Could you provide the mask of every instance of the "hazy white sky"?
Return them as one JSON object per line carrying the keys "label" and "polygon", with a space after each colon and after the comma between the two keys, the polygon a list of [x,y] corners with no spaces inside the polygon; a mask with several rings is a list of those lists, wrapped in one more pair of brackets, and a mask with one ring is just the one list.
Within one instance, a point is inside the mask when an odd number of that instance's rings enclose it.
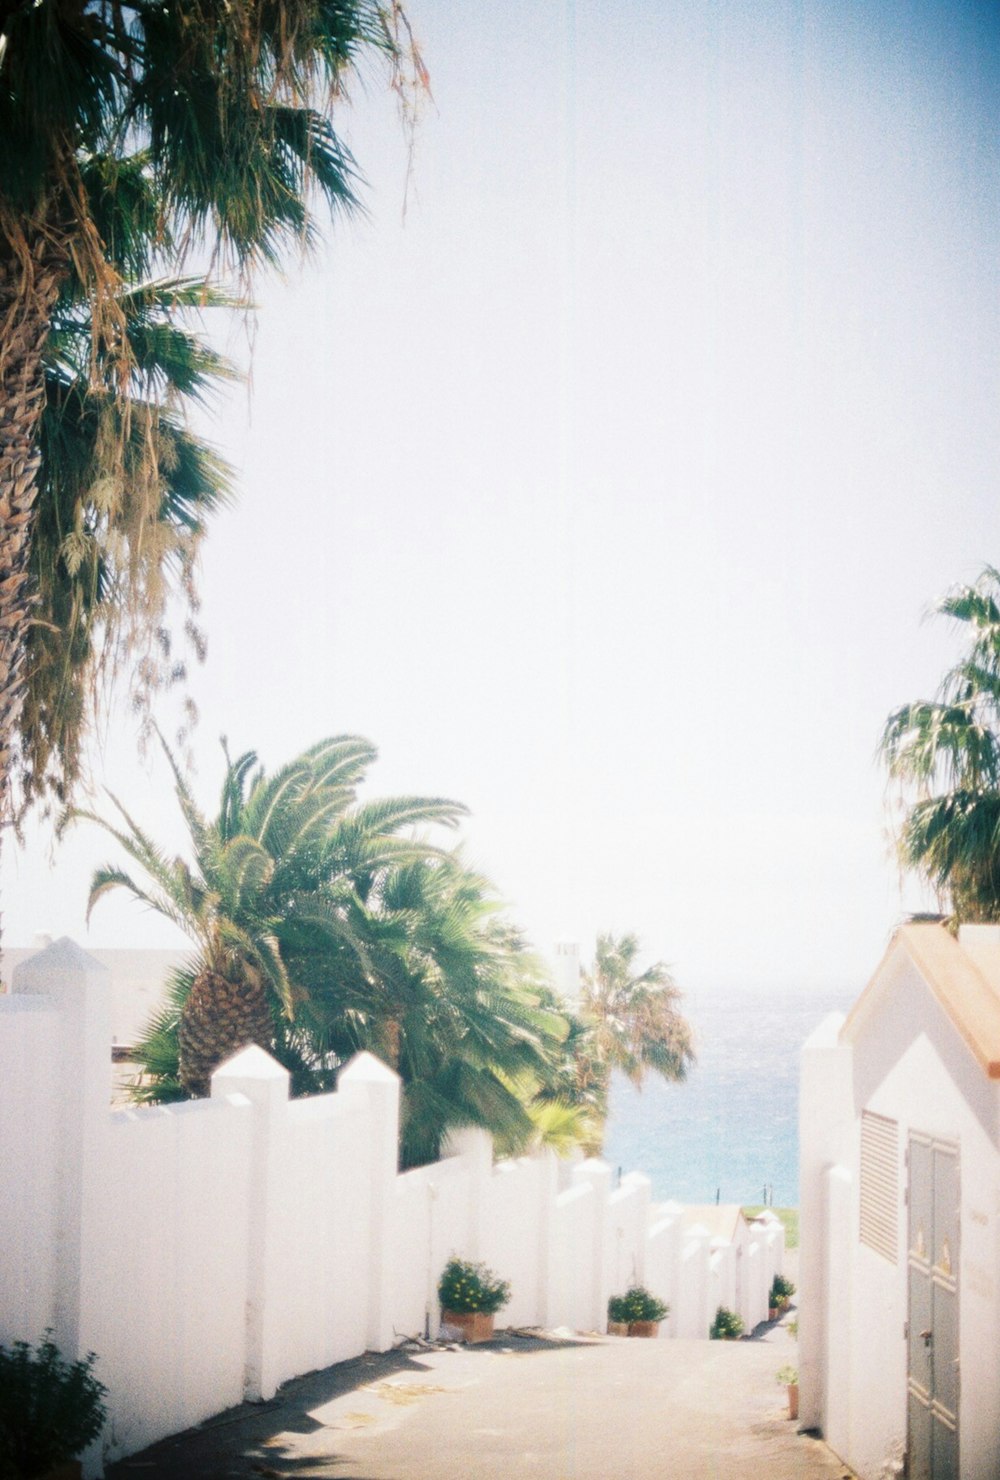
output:
{"label": "hazy white sky", "polygon": [[[452,795],[471,807],[466,850],[494,879],[538,944],[630,928],[690,986],[770,981],[862,985],[905,903],[884,837],[883,780],[873,756],[883,718],[899,701],[929,693],[955,650],[947,628],[920,620],[933,596],[1000,558],[996,480],[1000,449],[998,15],[994,5],[513,0],[502,7],[413,0],[411,11],[432,77],[403,221],[406,153],[392,105],[373,76],[341,123],[368,178],[368,218],[339,228],[311,268],[261,288],[251,413],[237,394],[208,429],[240,471],[240,505],[218,521],[205,548],[202,584],[210,657],[196,677],[198,789],[213,802],[221,770],[218,734],[274,766],[326,733],[366,733],[382,749],[371,789]],[[167,944],[171,933],[133,906],[102,903],[88,933],[81,918],[90,868],[111,850],[82,827],[52,854],[43,829],[4,859],[4,938],[16,945],[45,930],[95,944]],[[163,765],[139,766],[126,722],[117,722],[96,771],[158,833],[175,829]]]}

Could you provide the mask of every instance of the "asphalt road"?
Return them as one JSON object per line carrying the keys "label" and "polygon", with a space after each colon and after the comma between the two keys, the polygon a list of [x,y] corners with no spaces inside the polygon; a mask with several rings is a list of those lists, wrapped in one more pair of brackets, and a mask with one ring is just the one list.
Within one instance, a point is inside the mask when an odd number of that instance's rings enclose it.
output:
{"label": "asphalt road", "polygon": [[293,1477],[305,1480],[596,1480],[668,1477],[672,1480],[839,1480],[850,1473],[818,1439],[800,1434],[787,1415],[784,1389],[774,1382],[777,1368],[795,1360],[795,1345],[783,1327],[775,1327],[753,1340],[737,1342],[601,1339],[541,1340],[501,1333],[491,1344],[459,1350],[439,1349],[371,1355],[286,1384],[269,1404],[242,1407],[111,1467],[112,1480],[249,1480]]}

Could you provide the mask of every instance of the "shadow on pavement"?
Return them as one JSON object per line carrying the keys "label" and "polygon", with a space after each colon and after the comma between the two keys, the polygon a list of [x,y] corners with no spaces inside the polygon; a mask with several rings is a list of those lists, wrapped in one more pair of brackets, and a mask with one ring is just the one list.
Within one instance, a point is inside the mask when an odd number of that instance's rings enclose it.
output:
{"label": "shadow on pavement", "polygon": [[[332,1426],[312,1414],[343,1397],[410,1375],[426,1383],[430,1369],[421,1359],[423,1353],[442,1349],[413,1343],[383,1354],[371,1353],[289,1381],[267,1402],[242,1404],[107,1467],[106,1480],[230,1480],[294,1476],[306,1480],[356,1480],[341,1467],[349,1462],[328,1451]],[[597,1345],[593,1339],[500,1331],[491,1341],[460,1349],[471,1354],[529,1355],[541,1351]],[[306,1437],[326,1435],[323,1455],[303,1455],[295,1442],[282,1443],[281,1435]],[[358,1428],[366,1415],[356,1414]]]}

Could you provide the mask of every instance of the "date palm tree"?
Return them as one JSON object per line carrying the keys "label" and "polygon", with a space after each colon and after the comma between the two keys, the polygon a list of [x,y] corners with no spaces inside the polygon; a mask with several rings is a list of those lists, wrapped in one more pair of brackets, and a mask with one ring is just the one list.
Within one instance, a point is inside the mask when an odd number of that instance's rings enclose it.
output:
{"label": "date palm tree", "polygon": [[201,814],[179,769],[174,767],[175,788],[189,833],[193,863],[166,856],[119,805],[119,827],[80,809],[71,815],[98,821],[144,871],[142,883],[115,864],[98,870],[91,885],[90,906],[120,887],[174,921],[197,942],[197,957],[173,976],[165,1002],[134,1053],[141,1067],[137,1099],[160,1100],[206,1094],[213,1068],[246,1042],[268,1048],[291,1072],[293,1094],[314,1093],[334,1088],[339,1067],[362,1048],[375,1052],[399,1072],[402,1082],[402,1155],[405,1166],[435,1159],[448,1128],[475,1125],[490,1130],[505,1151],[519,1151],[542,1135],[565,1143],[579,1117],[538,1092],[553,1087],[568,1026],[522,937],[505,918],[491,885],[457,856],[410,834],[414,826],[455,823],[465,809],[442,799],[407,797],[357,801],[357,789],[376,750],[358,737],[338,737],[314,747],[271,776],[256,770],[252,751],[227,764],[219,814],[210,822]]}
{"label": "date palm tree", "polygon": [[[412,824],[454,824],[463,808],[442,799],[408,797],[358,805],[356,790],[376,752],[360,737],[340,736],[319,743],[270,776],[257,768],[253,751],[228,761],[218,815],[210,822],[199,809],[167,746],[177,796],[190,837],[193,861],[167,857],[114,797],[119,826],[83,808],[69,815],[98,822],[145,873],[142,883],[114,863],[96,871],[92,882],[89,909],[111,890],[122,888],[175,923],[193,939],[198,951],[188,971],[174,982],[176,1065],[163,1074],[165,1097],[207,1094],[210,1074],[222,1060],[250,1041],[277,1052],[310,1088],[310,1070],[326,1066],[333,1045],[320,1044],[310,1056],[300,1040],[311,1024],[329,1014],[329,993],[337,991],[343,1017],[353,1023],[372,1011],[371,965],[365,941],[357,933],[356,887],[366,871],[424,854],[429,848],[399,834]],[[154,1032],[162,1070],[164,1022]]]}
{"label": "date palm tree", "polygon": [[897,839],[901,861],[924,878],[951,906],[957,919],[1000,921],[1000,571],[987,566],[972,585],[957,587],[936,604],[935,612],[960,624],[967,643],[965,656],[943,676],[936,698],[905,704],[888,716],[879,747],[891,779],[899,784],[907,808]]}
{"label": "date palm tree", "polygon": [[122,300],[123,287],[162,274],[176,276],[192,249],[213,262],[231,263],[245,274],[313,238],[312,200],[340,212],[356,203],[355,165],[332,127],[331,115],[350,75],[369,57],[384,59],[397,83],[411,58],[418,85],[424,76],[396,0],[144,0],[0,0],[0,442],[0,825],[11,817],[10,771],[16,748],[25,685],[24,659],[36,598],[31,564],[41,461],[40,428],[47,401],[46,350],[60,302],[74,282],[87,306],[93,348],[91,386],[99,412],[116,403],[120,413],[104,419],[102,453],[107,478],[132,482],[151,497],[136,528],[157,529],[157,439],[145,442],[148,475],[136,481],[129,417],[122,409],[132,391],[133,351]]}
{"label": "date palm tree", "polygon": [[506,1154],[523,1151],[543,1130],[535,1106],[539,1087],[553,1082],[568,1026],[550,994],[542,967],[506,915],[490,883],[454,853],[417,859],[390,867],[366,906],[373,959],[383,1005],[373,1024],[374,1040],[357,1044],[382,1050],[402,1077],[402,1157],[405,1167],[436,1160],[447,1129],[469,1125],[487,1130]]}
{"label": "date palm tree", "polygon": [[591,1109],[598,1131],[588,1148],[595,1155],[601,1150],[612,1072],[616,1069],[639,1087],[649,1071],[668,1081],[682,1081],[695,1058],[690,1027],[679,1010],[681,995],[666,965],[659,961],[641,971],[636,968],[641,945],[634,933],[618,936],[607,933],[598,936],[593,971],[582,973],[579,1025],[573,1046],[579,1096]]}

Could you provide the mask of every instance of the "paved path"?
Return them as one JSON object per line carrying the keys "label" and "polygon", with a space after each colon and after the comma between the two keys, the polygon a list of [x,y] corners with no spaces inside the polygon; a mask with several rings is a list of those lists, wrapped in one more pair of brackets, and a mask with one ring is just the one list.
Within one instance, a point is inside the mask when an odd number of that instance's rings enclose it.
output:
{"label": "paved path", "polygon": [[607,1339],[548,1341],[503,1335],[485,1346],[368,1356],[289,1383],[269,1405],[245,1406],[111,1467],[112,1480],[273,1480],[273,1476],[311,1480],[603,1480],[635,1480],[659,1477],[679,1480],[839,1480],[850,1473],[820,1441],[797,1433],[773,1374],[796,1355],[788,1333],[778,1326],[757,1339],[738,1343]]}

